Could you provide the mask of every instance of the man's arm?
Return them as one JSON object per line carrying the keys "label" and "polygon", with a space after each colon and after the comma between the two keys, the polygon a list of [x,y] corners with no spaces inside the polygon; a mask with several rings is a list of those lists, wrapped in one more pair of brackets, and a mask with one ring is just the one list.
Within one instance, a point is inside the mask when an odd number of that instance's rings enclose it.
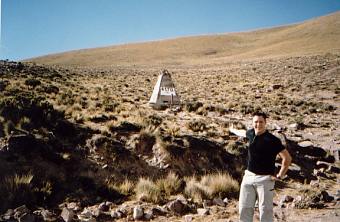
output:
{"label": "man's arm", "polygon": [[279,172],[276,176],[277,178],[282,179],[285,175],[288,170],[289,167],[292,161],[292,157],[291,156],[287,150],[288,149],[283,149],[285,150],[282,150],[279,154],[282,159],[280,171]]}

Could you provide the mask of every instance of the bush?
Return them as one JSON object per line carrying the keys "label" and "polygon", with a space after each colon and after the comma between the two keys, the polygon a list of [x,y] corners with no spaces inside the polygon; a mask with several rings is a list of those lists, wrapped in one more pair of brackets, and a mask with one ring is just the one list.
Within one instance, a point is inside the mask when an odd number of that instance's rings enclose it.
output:
{"label": "bush", "polygon": [[14,208],[19,206],[25,204],[28,206],[31,206],[35,204],[35,197],[32,183],[33,175],[29,174],[25,175],[19,175],[15,174],[17,175],[9,176],[5,177],[0,183],[0,211],[5,210],[9,208]]}
{"label": "bush", "polygon": [[193,199],[196,202],[200,202],[206,199],[212,199],[216,197],[224,198],[227,197],[236,198],[239,190],[239,186],[238,182],[234,179],[227,173],[218,173],[216,174],[211,174],[203,176],[200,181],[194,178],[189,178],[186,185],[185,192],[184,190],[186,196]]}
{"label": "bush", "polygon": [[34,88],[42,83],[38,80],[36,79],[26,79],[25,81],[25,85],[30,86]]}
{"label": "bush", "polygon": [[188,178],[186,182],[186,186],[184,191],[184,195],[189,198],[192,198],[193,201],[197,203],[200,203],[204,201],[202,200],[208,199],[208,193],[206,189],[200,183],[196,178],[192,177],[190,178]]}
{"label": "bush", "polygon": [[198,110],[198,108],[202,107],[203,105],[203,103],[201,102],[196,101],[198,102],[190,102],[185,104],[185,110],[189,112],[194,112]]}
{"label": "bush", "polygon": [[166,195],[172,195],[180,192],[184,187],[184,181],[177,175],[173,172],[169,172],[166,178],[160,179],[155,183],[161,188],[159,189],[163,190]]}
{"label": "bush", "polygon": [[223,198],[228,197],[237,197],[237,195],[239,190],[239,186],[238,182],[234,179],[227,173],[218,173],[216,174],[206,175],[201,178],[201,182],[202,186],[207,187],[208,193],[208,194],[211,199],[217,197]]}
{"label": "bush", "polygon": [[136,197],[138,200],[155,203],[156,204],[160,204],[164,202],[164,198],[162,193],[160,187],[155,184],[154,182],[149,179],[145,178],[140,178],[137,184],[135,189]]}
{"label": "bush", "polygon": [[207,128],[206,124],[202,121],[196,120],[188,122],[187,121],[187,125],[186,123],[187,128],[195,132],[198,132],[206,130]]}

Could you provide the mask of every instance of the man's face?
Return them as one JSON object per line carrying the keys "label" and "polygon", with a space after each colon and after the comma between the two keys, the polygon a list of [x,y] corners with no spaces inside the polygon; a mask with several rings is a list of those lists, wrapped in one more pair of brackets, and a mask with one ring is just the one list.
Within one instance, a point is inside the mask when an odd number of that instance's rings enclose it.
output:
{"label": "man's face", "polygon": [[266,120],[261,116],[254,116],[253,119],[253,125],[255,132],[256,135],[259,135],[265,132],[266,128]]}

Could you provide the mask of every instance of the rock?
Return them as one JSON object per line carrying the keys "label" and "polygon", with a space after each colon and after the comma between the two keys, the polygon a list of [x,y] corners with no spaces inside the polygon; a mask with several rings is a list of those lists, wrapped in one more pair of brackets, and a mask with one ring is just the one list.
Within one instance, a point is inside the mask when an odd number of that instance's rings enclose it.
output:
{"label": "rock", "polygon": [[291,202],[295,199],[291,196],[289,195],[284,195],[281,197],[281,201],[286,203]]}
{"label": "rock", "polygon": [[56,219],[56,217],[54,217],[54,214],[48,210],[42,210],[41,213],[42,218],[43,216],[44,221],[55,221]]}
{"label": "rock", "polygon": [[212,205],[212,201],[210,200],[204,200],[203,203],[203,207],[206,208],[207,208]]}
{"label": "rock", "polygon": [[278,84],[273,84],[271,87],[272,90],[276,90],[284,87],[282,86],[284,85]]}
{"label": "rock", "polygon": [[23,215],[19,217],[18,221],[21,222],[35,222],[36,218],[34,217],[36,216],[30,213],[24,213]]}
{"label": "rock", "polygon": [[186,222],[190,222],[193,221],[193,216],[191,215],[185,215],[184,217],[184,221]]}
{"label": "rock", "polygon": [[144,219],[147,220],[151,220],[154,216],[152,210],[150,210],[144,213]]}
{"label": "rock", "polygon": [[299,142],[298,145],[301,147],[305,147],[303,148],[308,147],[314,146],[312,145],[314,144],[310,141],[301,141],[303,142]]}
{"label": "rock", "polygon": [[12,218],[14,218],[14,210],[12,209],[8,209],[4,215],[2,216],[4,220],[8,220]]}
{"label": "rock", "polygon": [[336,167],[332,165],[331,165],[327,168],[326,172],[330,173],[334,173],[339,174],[340,172],[340,168]]}
{"label": "rock", "polygon": [[25,214],[30,213],[30,210],[25,206],[27,205],[23,205],[15,209],[14,210],[14,218],[18,220],[19,220],[20,217]]}
{"label": "rock", "polygon": [[73,220],[74,214],[73,210],[69,209],[65,207],[64,207],[62,211],[60,216],[62,217],[65,222],[69,222]]}
{"label": "rock", "polygon": [[316,167],[317,169],[324,168],[325,168],[325,169],[329,167],[331,165],[329,163],[322,161],[317,161],[316,163]]}
{"label": "rock", "polygon": [[225,206],[225,204],[221,198],[214,198],[213,200],[213,204],[216,205],[223,207]]}
{"label": "rock", "polygon": [[311,180],[310,183],[311,186],[314,187],[318,187],[319,185],[319,180]]}
{"label": "rock", "polygon": [[167,210],[165,208],[158,206],[151,209],[151,210],[153,214],[154,215],[163,216],[167,214]]}
{"label": "rock", "polygon": [[100,211],[107,212],[109,209],[109,205],[106,204],[106,202],[104,202],[100,204],[98,208]]}
{"label": "rock", "polygon": [[168,205],[168,206],[170,210],[171,211],[176,214],[182,215],[186,210],[186,205],[182,203],[183,202],[179,200],[175,200],[171,202]]}
{"label": "rock", "polygon": [[143,218],[144,212],[143,208],[140,206],[135,206],[133,210],[133,218],[136,220],[141,220]]}
{"label": "rock", "polygon": [[71,202],[67,204],[67,208],[74,211],[79,211],[81,209],[80,204],[81,203]]}
{"label": "rock", "polygon": [[205,216],[210,214],[210,210],[205,208],[198,208],[197,210],[197,214],[201,216]]}

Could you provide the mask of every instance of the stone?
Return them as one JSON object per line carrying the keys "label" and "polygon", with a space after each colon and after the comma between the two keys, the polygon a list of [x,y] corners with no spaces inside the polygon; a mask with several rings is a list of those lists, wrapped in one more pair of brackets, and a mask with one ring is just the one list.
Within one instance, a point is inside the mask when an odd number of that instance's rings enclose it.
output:
{"label": "stone", "polygon": [[193,216],[191,215],[185,215],[184,217],[184,221],[186,222],[190,222],[193,221]]}
{"label": "stone", "polygon": [[14,210],[14,218],[18,220],[19,220],[20,217],[25,214],[30,213],[30,210],[25,206],[27,205],[23,205],[15,209]]}
{"label": "stone", "polygon": [[318,187],[319,185],[319,180],[311,180],[310,183],[311,186],[314,187]]}
{"label": "stone", "polygon": [[327,168],[326,172],[339,174],[340,172],[340,168],[336,167],[332,165],[331,165]]}
{"label": "stone", "polygon": [[301,147],[309,147],[313,146],[313,143],[310,141],[303,141],[301,142],[300,142],[297,144]]}
{"label": "stone", "polygon": [[25,213],[21,216],[20,216],[18,221],[21,222],[35,222],[36,218],[34,217],[36,216],[30,213]]}
{"label": "stone", "polygon": [[212,205],[212,201],[210,200],[204,200],[203,203],[203,207],[206,208],[207,208]]}
{"label": "stone", "polygon": [[98,206],[98,208],[99,210],[105,212],[107,212],[109,210],[109,206],[105,204],[107,203],[104,202],[102,203]]}
{"label": "stone", "polygon": [[64,207],[62,211],[60,216],[62,217],[65,222],[71,222],[73,220],[74,214],[73,210],[69,209],[65,207]]}
{"label": "stone", "polygon": [[48,210],[42,210],[41,212],[42,218],[43,216],[44,221],[55,221],[56,219],[54,216],[54,214]]}
{"label": "stone", "polygon": [[74,211],[79,211],[81,208],[79,203],[75,202],[71,202],[67,204],[67,208]]}
{"label": "stone", "polygon": [[8,209],[4,215],[3,214],[3,219],[8,220],[12,218],[14,218],[14,210],[12,209]]}
{"label": "stone", "polygon": [[150,210],[144,213],[144,219],[147,220],[151,220],[154,216],[152,210]]}
{"label": "stone", "polygon": [[210,214],[210,210],[205,208],[198,208],[197,210],[197,214],[201,216],[205,216]]}
{"label": "stone", "polygon": [[140,206],[135,206],[133,210],[133,218],[136,220],[141,220],[143,217],[144,213],[144,209]]}
{"label": "stone", "polygon": [[213,204],[219,206],[224,207],[225,205],[225,204],[221,198],[214,198],[213,200]]}
{"label": "stone", "polygon": [[171,202],[170,202],[168,206],[170,210],[171,211],[175,213],[176,214],[183,214],[185,212],[185,208],[186,206],[179,200],[175,200]]}
{"label": "stone", "polygon": [[167,214],[167,210],[165,208],[158,206],[151,209],[151,210],[153,214],[153,215],[164,216]]}
{"label": "stone", "polygon": [[316,168],[320,169],[321,168],[325,168],[325,169],[329,167],[331,165],[329,163],[322,161],[317,161],[316,164]]}

